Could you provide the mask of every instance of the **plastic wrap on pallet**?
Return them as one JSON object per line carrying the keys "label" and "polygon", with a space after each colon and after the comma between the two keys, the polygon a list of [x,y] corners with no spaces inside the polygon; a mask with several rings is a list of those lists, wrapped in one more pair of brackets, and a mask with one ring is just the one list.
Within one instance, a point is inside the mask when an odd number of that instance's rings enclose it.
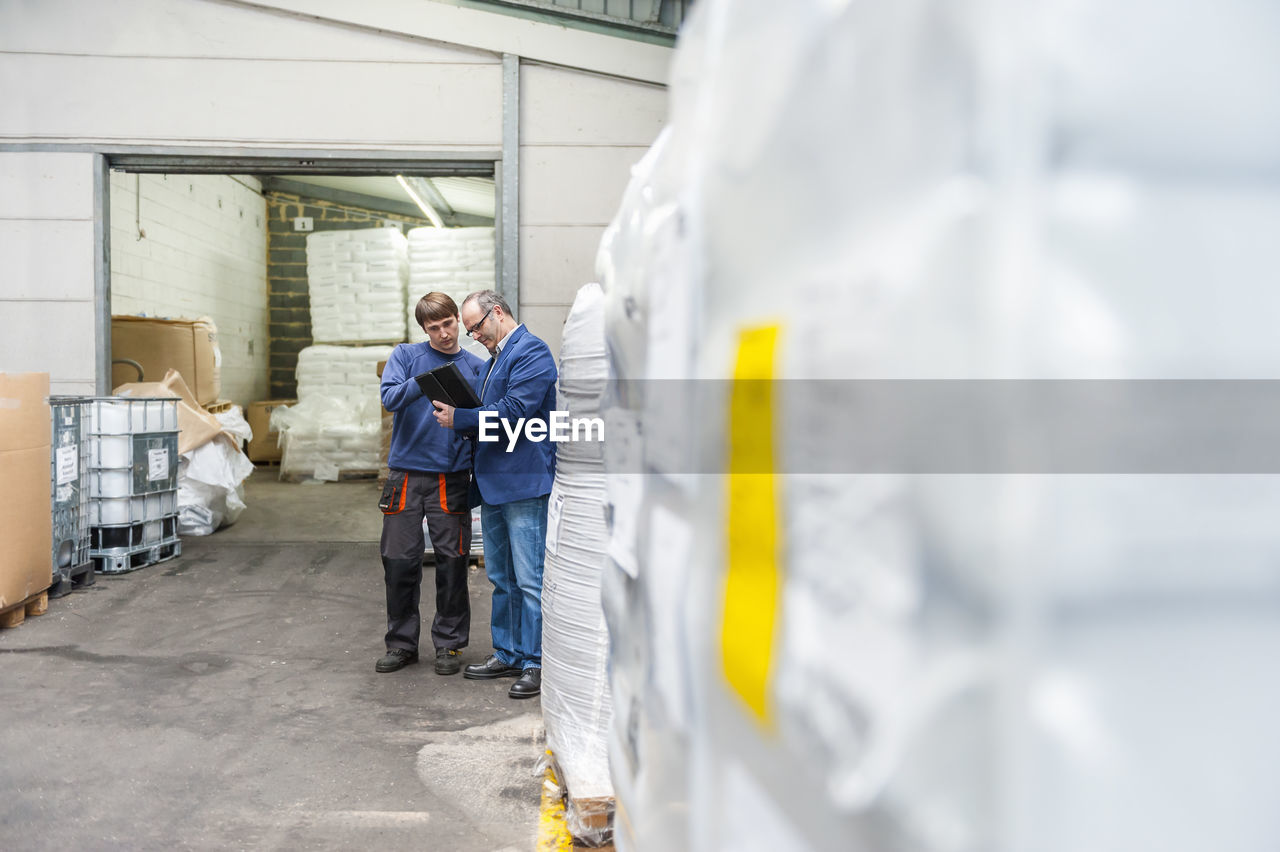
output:
{"label": "plastic wrap on pallet", "polygon": [[336,480],[343,471],[374,471],[378,470],[381,448],[381,408],[377,398],[357,401],[348,396],[330,397],[314,393],[292,406],[278,406],[270,415],[271,428],[280,432],[283,451],[281,466],[281,475],[308,476],[319,481]]}
{"label": "plastic wrap on pallet", "polygon": [[315,232],[307,236],[307,270],[313,340],[318,343],[399,342],[406,338],[403,308],[408,277],[407,245],[405,236],[393,227],[351,230]]}
{"label": "plastic wrap on pallet", "polygon": [[[1266,180],[1280,152],[1280,103],[1272,96],[1280,15],[1265,5],[1068,2],[789,4],[785,16],[766,0],[705,0],[683,34],[673,70],[671,132],[686,141],[687,222],[702,262],[685,270],[698,325],[685,367],[708,381],[704,397],[680,416],[698,460],[711,469],[736,434],[769,436],[767,478],[702,477],[647,500],[648,535],[665,545],[642,552],[616,603],[656,635],[669,608],[687,611],[664,662],[689,692],[688,831],[655,844],[665,814],[639,781],[618,787],[619,848],[1012,850],[1274,848],[1280,840],[1267,792],[1280,784],[1280,745],[1272,733],[1280,689],[1264,672],[1280,632],[1273,615],[1280,483],[1264,463],[1250,476],[1187,473],[1201,458],[1167,459],[1160,474],[1091,469],[1049,472],[1031,462],[981,473],[858,471],[846,450],[869,432],[886,443],[934,423],[871,420],[856,392],[933,381],[958,390],[1013,380],[1110,383],[1269,379],[1280,366],[1280,348],[1270,327],[1280,193]],[[642,777],[645,733],[664,724],[656,706],[615,692],[615,775]],[[769,416],[750,427],[737,422],[719,387],[738,376],[779,378]],[[666,558],[679,523],[699,530],[685,585],[646,599],[638,590]],[[738,546],[744,483],[775,490],[753,504],[752,543],[777,542],[763,553]],[[1029,436],[997,451],[1058,451]],[[666,674],[654,665],[645,687],[658,691]],[[1092,417],[1072,428],[1109,428],[1108,417]],[[636,667],[619,646],[614,669]],[[951,446],[941,427],[928,449]]]}
{"label": "plastic wrap on pallet", "polygon": [[392,346],[351,347],[318,345],[300,351],[297,372],[299,404],[274,410],[271,416],[271,428],[280,430],[282,451],[281,474],[297,477],[308,476],[318,481],[335,480],[345,471],[376,471],[381,467],[382,419],[377,364],[390,356]]}
{"label": "plastic wrap on pallet", "polygon": [[[603,841],[608,827],[581,812],[580,801],[613,798],[608,763],[608,736],[612,708],[607,678],[608,636],[601,603],[600,580],[605,563],[608,538],[603,509],[606,495],[600,441],[558,443],[555,481],[550,495],[542,599],[543,623],[543,667],[542,702],[548,748],[554,755],[569,793],[567,824],[573,836],[590,841]],[[607,374],[603,322],[603,297],[598,284],[589,284],[580,289],[565,324],[560,359],[558,410],[568,411],[570,418],[597,417]]]}

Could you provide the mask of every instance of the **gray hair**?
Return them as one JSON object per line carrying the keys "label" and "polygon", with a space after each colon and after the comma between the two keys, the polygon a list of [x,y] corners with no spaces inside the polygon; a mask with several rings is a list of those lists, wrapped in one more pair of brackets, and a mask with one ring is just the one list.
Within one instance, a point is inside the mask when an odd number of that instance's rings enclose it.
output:
{"label": "gray hair", "polygon": [[495,291],[490,289],[470,293],[463,301],[462,306],[472,302],[483,313],[489,312],[495,305],[501,308],[505,314],[514,318],[514,315],[505,299]]}

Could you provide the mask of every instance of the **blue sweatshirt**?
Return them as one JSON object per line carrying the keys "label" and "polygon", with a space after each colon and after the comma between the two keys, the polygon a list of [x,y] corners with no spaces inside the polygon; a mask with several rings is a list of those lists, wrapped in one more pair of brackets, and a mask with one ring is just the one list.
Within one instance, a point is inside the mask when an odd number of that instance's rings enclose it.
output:
{"label": "blue sweatshirt", "polygon": [[472,468],[472,444],[453,430],[441,427],[434,418],[434,409],[430,400],[424,397],[414,378],[419,374],[454,361],[465,378],[478,388],[477,377],[481,375],[487,363],[465,349],[453,354],[442,354],[425,341],[417,344],[399,344],[393,351],[384,368],[380,389],[383,406],[394,413],[393,431],[388,463],[391,469],[429,473],[450,472]]}

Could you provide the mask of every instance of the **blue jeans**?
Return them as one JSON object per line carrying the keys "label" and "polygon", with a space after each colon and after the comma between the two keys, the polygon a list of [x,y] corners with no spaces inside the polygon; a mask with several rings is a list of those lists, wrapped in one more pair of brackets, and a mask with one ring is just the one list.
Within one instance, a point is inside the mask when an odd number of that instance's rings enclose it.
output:
{"label": "blue jeans", "polygon": [[481,520],[486,572],[493,586],[491,620],[492,644],[496,658],[505,665],[523,668],[541,668],[542,611],[541,602],[548,495],[498,505],[482,504]]}

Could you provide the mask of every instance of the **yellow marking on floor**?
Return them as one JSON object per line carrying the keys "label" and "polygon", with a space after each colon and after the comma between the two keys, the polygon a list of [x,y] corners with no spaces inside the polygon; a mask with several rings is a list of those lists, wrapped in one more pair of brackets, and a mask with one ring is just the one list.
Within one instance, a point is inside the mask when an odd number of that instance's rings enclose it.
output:
{"label": "yellow marking on floor", "polygon": [[574,844],[567,827],[563,789],[559,783],[551,766],[547,766],[542,787],[535,852],[571,852]]}

